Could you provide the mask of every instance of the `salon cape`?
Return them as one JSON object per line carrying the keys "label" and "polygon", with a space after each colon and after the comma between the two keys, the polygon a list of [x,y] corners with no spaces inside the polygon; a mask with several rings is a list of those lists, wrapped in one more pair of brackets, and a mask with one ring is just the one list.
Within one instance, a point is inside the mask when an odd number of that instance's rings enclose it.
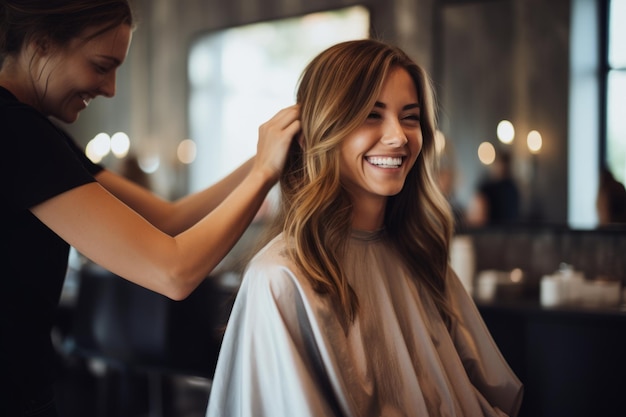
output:
{"label": "salon cape", "polygon": [[284,240],[280,235],[256,255],[245,274],[227,326],[211,390],[207,412],[208,417],[243,417],[396,416],[420,417],[469,416],[515,416],[521,404],[523,386],[508,366],[492,339],[473,302],[454,273],[450,272],[448,288],[452,307],[457,316],[449,332],[429,297],[416,285],[390,245],[385,243],[384,232],[368,232],[354,231],[349,242],[345,274],[358,297],[359,309],[357,319],[344,330],[330,299],[315,292],[296,266],[284,256]]}

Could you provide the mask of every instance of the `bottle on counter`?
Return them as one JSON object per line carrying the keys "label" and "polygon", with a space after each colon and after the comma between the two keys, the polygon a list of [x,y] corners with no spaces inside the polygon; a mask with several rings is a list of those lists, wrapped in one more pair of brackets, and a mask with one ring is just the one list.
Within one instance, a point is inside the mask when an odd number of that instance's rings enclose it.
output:
{"label": "bottle on counter", "polygon": [[584,274],[580,271],[576,271],[572,265],[563,262],[559,265],[559,269],[553,274],[543,276],[540,283],[540,301],[542,306],[551,307],[560,305],[573,304],[580,302],[582,298],[585,282]]}
{"label": "bottle on counter", "polygon": [[457,235],[452,238],[450,250],[450,265],[459,278],[464,287],[470,295],[473,295],[474,277],[476,272],[474,243],[470,235]]}
{"label": "bottle on counter", "polygon": [[621,282],[601,276],[591,280],[586,279],[584,275],[581,271],[576,271],[572,265],[565,263],[561,263],[558,270],[553,274],[542,277],[540,284],[540,301],[542,306],[549,307],[575,304],[588,306],[607,307],[619,305],[621,300]]}

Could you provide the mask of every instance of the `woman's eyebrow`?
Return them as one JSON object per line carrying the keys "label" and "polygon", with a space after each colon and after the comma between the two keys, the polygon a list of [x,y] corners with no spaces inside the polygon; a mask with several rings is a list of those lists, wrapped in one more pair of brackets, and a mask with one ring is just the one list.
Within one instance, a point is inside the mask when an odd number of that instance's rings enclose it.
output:
{"label": "woman's eyebrow", "polygon": [[[416,108],[420,108],[420,107],[419,103],[411,103],[404,106],[403,105],[403,110],[408,110]],[[376,103],[375,101],[374,107],[376,107],[384,109],[387,107],[385,103],[377,101]]]}
{"label": "woman's eyebrow", "polygon": [[106,60],[111,62],[112,65],[116,66],[120,66],[122,62],[117,58],[109,55],[103,54],[99,54],[101,55],[97,55],[98,58]]}

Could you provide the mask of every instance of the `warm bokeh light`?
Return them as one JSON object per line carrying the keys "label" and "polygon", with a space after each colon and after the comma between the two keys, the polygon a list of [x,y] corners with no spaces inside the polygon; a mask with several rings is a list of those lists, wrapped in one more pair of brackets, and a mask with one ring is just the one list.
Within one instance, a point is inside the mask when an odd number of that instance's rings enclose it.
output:
{"label": "warm bokeh light", "polygon": [[489,165],[493,163],[495,159],[496,153],[495,148],[490,142],[484,142],[479,145],[478,152],[478,156],[481,163],[485,165]]}
{"label": "warm bokeh light", "polygon": [[499,140],[503,143],[508,144],[512,143],[515,135],[515,130],[513,124],[507,120],[503,120],[498,123],[497,130],[497,136]]}
{"label": "warm bokeh light", "polygon": [[177,156],[180,162],[184,164],[191,164],[195,160],[197,153],[197,148],[196,144],[193,140],[189,139],[185,139],[179,143],[177,150]]}
{"label": "warm bokeh light", "polygon": [[540,151],[542,147],[542,137],[541,135],[538,131],[534,130],[530,132],[529,132],[527,136],[527,145],[530,152],[535,154],[540,152]]}
{"label": "warm bokeh light", "polygon": [[138,162],[141,170],[146,173],[151,174],[157,171],[160,165],[160,157],[156,153],[152,155],[143,156],[138,159]]}
{"label": "warm bokeh light", "polygon": [[111,152],[118,158],[124,158],[128,154],[130,147],[130,140],[127,134],[123,132],[117,132],[111,136],[110,143],[111,148]]}
{"label": "warm bokeh light", "polygon": [[510,274],[510,278],[512,282],[517,283],[521,282],[523,279],[523,272],[520,268],[516,268],[512,270]]}
{"label": "warm bokeh light", "polygon": [[86,154],[89,159],[95,163],[99,163],[111,150],[111,140],[109,135],[105,133],[99,133],[90,141],[88,143],[86,147]]}

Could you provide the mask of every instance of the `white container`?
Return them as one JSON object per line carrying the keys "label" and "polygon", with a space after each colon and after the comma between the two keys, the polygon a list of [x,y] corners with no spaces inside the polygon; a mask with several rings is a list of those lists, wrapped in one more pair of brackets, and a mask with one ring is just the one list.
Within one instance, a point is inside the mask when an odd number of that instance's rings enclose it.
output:
{"label": "white container", "polygon": [[540,300],[542,305],[549,307],[561,305],[580,303],[586,290],[586,282],[584,274],[580,271],[576,271],[573,266],[566,263],[561,263],[558,270],[554,274],[544,276],[541,281],[540,286]]}
{"label": "white container", "polygon": [[562,281],[559,275],[546,275],[542,277],[540,284],[540,302],[542,306],[549,307],[557,306],[563,304],[565,300]]}
{"label": "white container", "polygon": [[574,271],[573,270],[565,273],[561,273],[557,276],[559,277],[563,293],[563,303],[579,303],[582,299],[585,283],[585,279],[582,272]]}
{"label": "white container", "polygon": [[492,301],[495,297],[497,286],[499,279],[498,275],[498,271],[490,270],[481,271],[478,277],[476,287],[476,296],[478,300],[485,301]]}
{"label": "white container", "polygon": [[456,273],[464,287],[471,296],[473,293],[474,277],[476,272],[475,269],[475,254],[473,242],[470,236],[464,235],[458,235],[452,238],[450,249],[450,265],[454,272]]}

